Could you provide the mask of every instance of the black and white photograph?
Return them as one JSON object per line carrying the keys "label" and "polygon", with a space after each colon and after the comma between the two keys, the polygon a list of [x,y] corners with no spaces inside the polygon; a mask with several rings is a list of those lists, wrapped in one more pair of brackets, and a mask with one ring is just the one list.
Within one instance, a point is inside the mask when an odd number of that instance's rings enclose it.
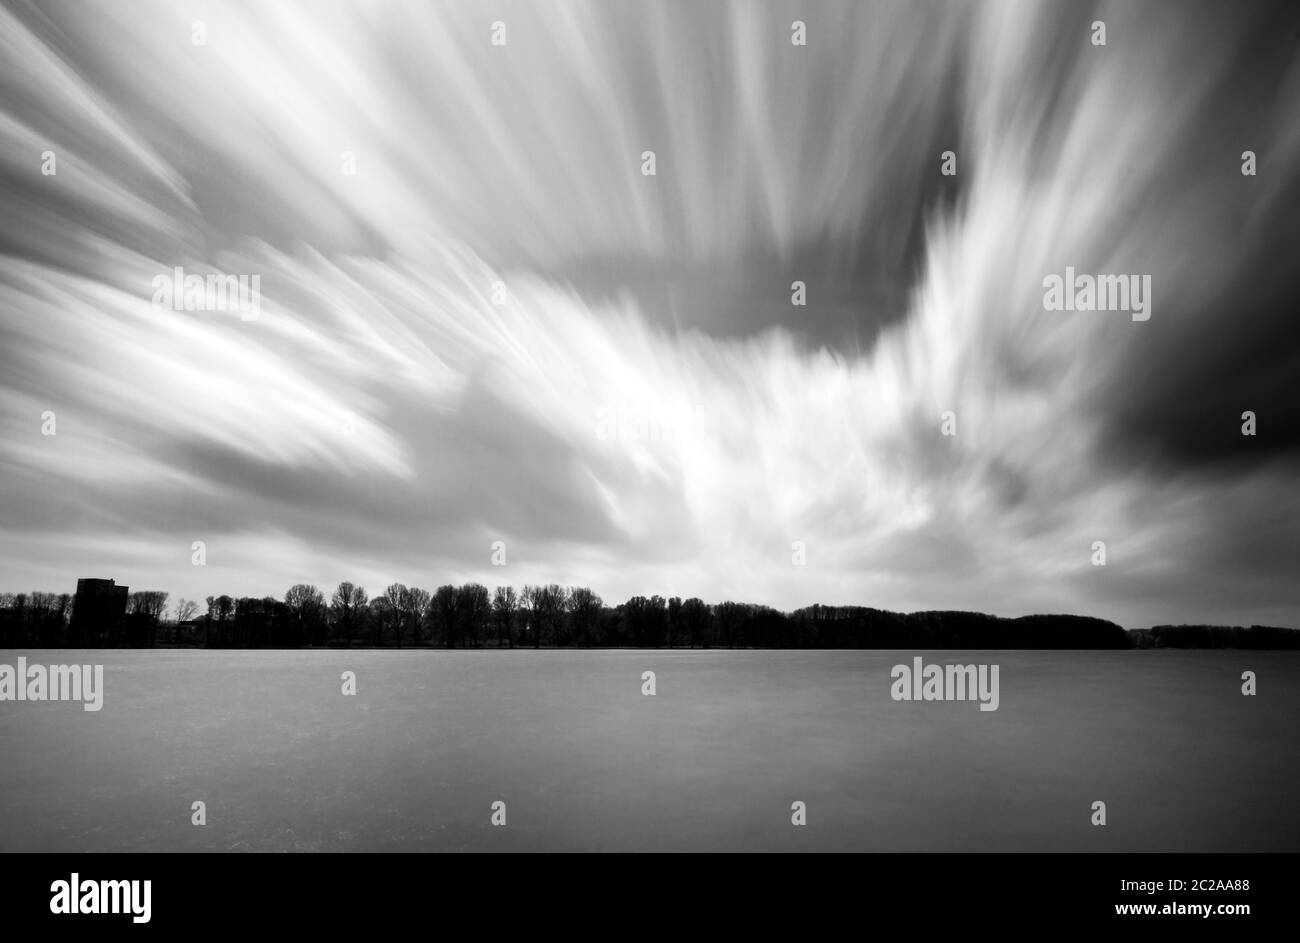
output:
{"label": "black and white photograph", "polygon": [[844,853],[900,882],[872,899],[873,914],[909,907],[922,868],[1091,875],[1054,919],[1252,933],[1267,916],[1251,871],[1300,846],[1300,5],[1250,0],[4,0],[0,29],[0,853],[42,878],[2,906],[78,933],[109,927],[195,928],[178,896],[252,866],[328,896],[346,871],[407,885],[407,853],[507,853],[463,873],[514,884],[513,853],[691,854],[634,882],[710,886],[715,854],[813,855]]}

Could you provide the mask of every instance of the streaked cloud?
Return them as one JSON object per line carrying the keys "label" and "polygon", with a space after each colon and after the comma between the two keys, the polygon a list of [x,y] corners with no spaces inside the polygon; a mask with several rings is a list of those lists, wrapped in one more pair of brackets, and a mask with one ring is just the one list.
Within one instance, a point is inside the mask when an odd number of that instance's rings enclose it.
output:
{"label": "streaked cloud", "polygon": [[[738,598],[790,608],[815,601],[1002,612],[1083,611],[1137,626],[1156,621],[1300,622],[1290,567],[1297,556],[1295,338],[1282,313],[1297,279],[1269,253],[1294,246],[1300,72],[1273,20],[1208,7],[1170,27],[1161,5],[887,4],[554,4],[56,4],[1,13],[0,197],[6,212],[0,263],[0,533],[10,589],[70,587],[77,576],[104,575],[185,595],[282,593],[292,581],[585,583],[615,602],[637,591]],[[1152,274],[1154,318],[1043,311],[1041,279],[1065,267]],[[175,268],[260,275],[261,316],[154,308],[150,280]],[[1258,409],[1266,436],[1236,437],[1241,409]],[[789,282],[807,270],[812,304],[789,307]],[[1255,148],[1267,173],[1241,178],[1238,154]],[[939,177],[939,152],[958,151],[958,184]],[[809,47],[789,46],[789,21],[808,21]],[[1091,19],[1107,19],[1108,47],[1087,44]],[[1109,566],[1089,566],[1091,541],[1108,542]],[[189,565],[194,539],[208,542],[209,567]],[[507,22],[508,47],[489,46],[491,21]],[[490,567],[491,541],[507,542],[509,566]],[[642,150],[657,150],[658,176],[640,175]],[[41,411],[57,412],[58,436],[40,436]],[[943,411],[956,412],[958,436],[938,434]],[[58,175],[39,174],[44,149],[58,154]],[[807,543],[808,566],[790,565],[794,540]],[[206,23],[208,45],[191,44],[192,21]],[[356,155],[356,176],[341,173],[342,152]]]}

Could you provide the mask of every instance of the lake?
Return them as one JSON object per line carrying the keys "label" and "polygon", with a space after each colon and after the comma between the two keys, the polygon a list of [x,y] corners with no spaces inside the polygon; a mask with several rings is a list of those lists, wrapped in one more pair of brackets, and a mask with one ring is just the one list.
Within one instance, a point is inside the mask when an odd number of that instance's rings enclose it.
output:
{"label": "lake", "polygon": [[[464,851],[468,850],[1299,851],[1300,826],[1295,807],[1300,709],[1300,652],[1205,651],[1003,652],[549,650],[479,651],[27,651],[0,652],[0,663],[104,664],[104,709],[86,713],[79,702],[0,702],[0,851]],[[890,668],[918,654],[927,662],[1000,665],[999,709],[981,712],[974,701],[894,701]],[[1241,695],[1241,672],[1257,672],[1258,695]],[[491,825],[492,802],[506,802],[506,826]],[[341,694],[344,671],[356,672],[356,697]],[[1106,827],[1089,823],[1097,800],[1106,802]],[[206,826],[191,825],[193,802],[206,803]],[[806,826],[790,823],[795,801],[806,806]],[[655,696],[642,695],[644,671],[654,671]]]}

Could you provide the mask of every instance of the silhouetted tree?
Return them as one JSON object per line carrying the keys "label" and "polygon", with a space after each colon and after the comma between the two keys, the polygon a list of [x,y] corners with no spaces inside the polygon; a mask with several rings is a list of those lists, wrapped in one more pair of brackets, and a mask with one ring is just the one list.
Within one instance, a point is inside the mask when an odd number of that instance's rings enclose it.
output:
{"label": "silhouetted tree", "polygon": [[663,645],[666,633],[666,601],[660,596],[656,595],[649,598],[637,595],[624,604],[624,613],[634,645],[640,646],[659,647]]}
{"label": "silhouetted tree", "polygon": [[702,600],[693,597],[684,601],[681,605],[681,618],[691,647],[705,647],[708,642],[708,626],[711,615],[709,608]]}
{"label": "silhouetted tree", "polygon": [[719,634],[719,641],[726,644],[730,648],[736,647],[737,643],[744,645],[743,635],[744,625],[747,616],[745,608],[742,604],[728,601],[718,604],[715,608],[715,617]]}
{"label": "silhouetted tree", "polygon": [[435,637],[440,637],[445,648],[454,648],[459,627],[457,623],[457,612],[458,594],[455,586],[443,585],[436,590],[430,602],[429,615],[434,631]]}
{"label": "silhouetted tree", "polygon": [[331,598],[330,611],[339,634],[349,646],[358,635],[362,618],[368,604],[368,595],[364,589],[346,581],[340,583]]}
{"label": "silhouetted tree", "polygon": [[503,642],[514,648],[514,623],[518,602],[514,588],[510,586],[497,586],[493,598],[493,611],[497,630],[498,648],[505,647]]}
{"label": "silhouetted tree", "polygon": [[[235,602],[233,622],[229,635],[229,643],[234,647],[240,648],[269,646],[278,640],[272,632],[271,618],[266,599],[261,597],[240,597]],[[274,605],[275,599],[269,600]]]}
{"label": "silhouetted tree", "polygon": [[559,645],[562,641],[562,621],[565,609],[567,593],[564,588],[556,584],[549,584],[543,587],[535,587],[532,611],[536,627],[535,647],[539,646],[543,640],[548,640],[553,644]]}
{"label": "silhouetted tree", "polygon": [[641,647],[646,646],[646,632],[647,618],[646,613],[650,602],[646,597],[638,595],[630,598],[621,607],[629,640],[634,646]]}
{"label": "silhouetted tree", "polygon": [[323,594],[317,587],[307,584],[296,584],[286,592],[284,602],[289,610],[299,641],[307,641],[314,645],[323,643],[327,612]]}
{"label": "silhouetted tree", "polygon": [[[207,619],[209,626],[215,621],[217,642],[218,647],[227,647],[227,622],[230,618],[234,610],[235,602],[233,598],[227,595],[222,595],[217,597],[208,596],[206,600],[208,608]],[[211,635],[210,630],[204,642],[211,645]]]}
{"label": "silhouetted tree", "polygon": [[680,597],[670,597],[667,602],[666,631],[666,644],[670,649],[680,637],[685,634],[682,622],[682,601]]}
{"label": "silhouetted tree", "polygon": [[473,647],[478,647],[479,638],[485,629],[491,613],[490,599],[487,588],[475,582],[458,587],[456,597],[456,618],[459,623],[459,635]]}
{"label": "silhouetted tree", "polygon": [[397,648],[401,648],[402,635],[405,629],[407,620],[405,608],[409,591],[405,585],[400,583],[392,583],[384,589],[384,596],[388,605],[387,609],[390,614],[395,632],[395,643]]}
{"label": "silhouetted tree", "polygon": [[164,614],[169,593],[160,591],[138,591],[128,596],[127,607],[126,643],[133,647],[152,647],[156,641],[157,627]]}
{"label": "silhouetted tree", "polygon": [[591,589],[584,587],[573,587],[568,590],[567,606],[572,622],[574,633],[578,644],[584,647],[589,647],[597,640],[600,618],[604,603]]}
{"label": "silhouetted tree", "polygon": [[430,595],[427,591],[417,587],[404,587],[401,596],[401,609],[403,618],[410,629],[413,643],[418,643],[420,639],[419,627],[425,620],[430,601]]}
{"label": "silhouetted tree", "polygon": [[521,638],[525,643],[531,640],[534,648],[540,647],[539,617],[539,588],[526,584],[520,593],[518,610],[521,634]]}
{"label": "silhouetted tree", "polygon": [[397,615],[385,593],[370,600],[368,608],[368,619],[372,632],[373,645],[377,647],[382,646],[384,633],[393,623]]}
{"label": "silhouetted tree", "polygon": [[160,621],[165,611],[169,594],[161,591],[138,591],[131,594],[128,599],[127,612],[144,615],[156,621]]}
{"label": "silhouetted tree", "polygon": [[198,603],[194,601],[181,598],[176,605],[175,618],[178,623],[185,622],[193,620],[198,611]]}

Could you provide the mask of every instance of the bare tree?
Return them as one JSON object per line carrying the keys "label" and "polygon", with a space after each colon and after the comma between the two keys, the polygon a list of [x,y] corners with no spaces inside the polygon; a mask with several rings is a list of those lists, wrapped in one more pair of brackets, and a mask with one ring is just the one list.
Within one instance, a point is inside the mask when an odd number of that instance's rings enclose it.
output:
{"label": "bare tree", "polygon": [[386,595],[379,595],[371,600],[368,607],[369,617],[373,631],[373,644],[377,647],[382,645],[384,631],[394,620],[395,613]]}
{"label": "bare tree", "polygon": [[452,584],[438,587],[432,598],[429,609],[429,615],[435,630],[442,638],[445,647],[454,648],[458,631],[457,612],[458,592]]}
{"label": "bare tree", "polygon": [[326,619],[326,608],[323,593],[313,585],[305,584],[296,584],[286,592],[284,602],[299,633],[299,639],[305,639],[313,644],[320,644],[324,639],[324,631]]}
{"label": "bare tree", "polygon": [[473,647],[477,647],[480,634],[485,627],[491,612],[490,598],[486,587],[476,583],[469,583],[457,589],[456,615],[460,623],[460,635]]}
{"label": "bare tree", "polygon": [[176,604],[175,618],[178,623],[192,620],[198,612],[198,603],[193,601],[182,598]]}
{"label": "bare tree", "polygon": [[160,621],[165,611],[167,601],[169,594],[161,591],[138,591],[131,594],[128,600],[127,613],[145,616],[154,622]]}
{"label": "bare tree", "polygon": [[296,584],[286,592],[284,602],[296,616],[303,617],[310,609],[324,605],[323,593],[313,585],[305,584]]}
{"label": "bare tree", "polygon": [[350,645],[357,632],[361,618],[361,614],[367,608],[368,596],[364,589],[346,581],[340,583],[331,598],[330,611],[343,639]]}
{"label": "bare tree", "polygon": [[595,639],[604,602],[588,587],[571,587],[568,592],[567,601],[567,608],[570,614],[578,643],[584,647],[590,647]]}
{"label": "bare tree", "polygon": [[32,630],[35,634],[35,640],[38,644],[51,646],[63,644],[66,605],[60,605],[60,596],[54,593],[42,592],[34,592],[30,595],[26,615]]}
{"label": "bare tree", "polygon": [[518,601],[514,588],[510,586],[498,586],[495,591],[492,604],[497,628],[498,642],[498,647],[504,647],[503,642],[507,642],[511,648],[514,643],[514,624]]}
{"label": "bare tree", "polygon": [[519,616],[522,635],[525,642],[531,638],[534,648],[540,647],[539,618],[539,600],[540,588],[525,584],[519,598]]}
{"label": "bare tree", "polygon": [[386,587],[384,594],[395,628],[396,646],[400,648],[405,621],[405,605],[409,589],[402,583],[393,583]]}
{"label": "bare tree", "polygon": [[679,637],[685,634],[682,611],[683,603],[682,598],[674,596],[668,599],[667,604],[666,635],[666,646],[672,648]]}
{"label": "bare tree", "polygon": [[401,601],[401,609],[403,617],[410,628],[413,642],[420,642],[420,626],[424,621],[430,602],[430,592],[417,587],[404,587],[400,595]]}
{"label": "bare tree", "polygon": [[227,640],[227,633],[226,624],[233,613],[235,606],[235,600],[228,595],[222,595],[218,597],[207,597],[209,622],[215,616],[217,623],[218,645],[224,647]]}
{"label": "bare tree", "polygon": [[708,606],[699,598],[693,597],[684,601],[682,605],[682,617],[689,640],[689,644],[693,649],[697,644],[703,647],[708,644],[707,629],[711,613]]}
{"label": "bare tree", "polygon": [[743,642],[742,631],[746,616],[745,607],[741,604],[730,601],[726,601],[715,605],[714,610],[716,624],[721,637],[719,641],[725,641],[729,648],[734,648],[737,641]]}
{"label": "bare tree", "polygon": [[538,648],[543,637],[558,645],[561,641],[562,622],[567,596],[566,589],[556,584],[550,584],[543,587],[536,587],[534,591],[533,613],[537,624],[534,641]]}
{"label": "bare tree", "polygon": [[206,612],[204,618],[203,644],[206,646],[210,641],[211,637],[211,628],[213,620],[217,614],[217,608],[216,597],[210,595],[205,598],[206,606]]}

